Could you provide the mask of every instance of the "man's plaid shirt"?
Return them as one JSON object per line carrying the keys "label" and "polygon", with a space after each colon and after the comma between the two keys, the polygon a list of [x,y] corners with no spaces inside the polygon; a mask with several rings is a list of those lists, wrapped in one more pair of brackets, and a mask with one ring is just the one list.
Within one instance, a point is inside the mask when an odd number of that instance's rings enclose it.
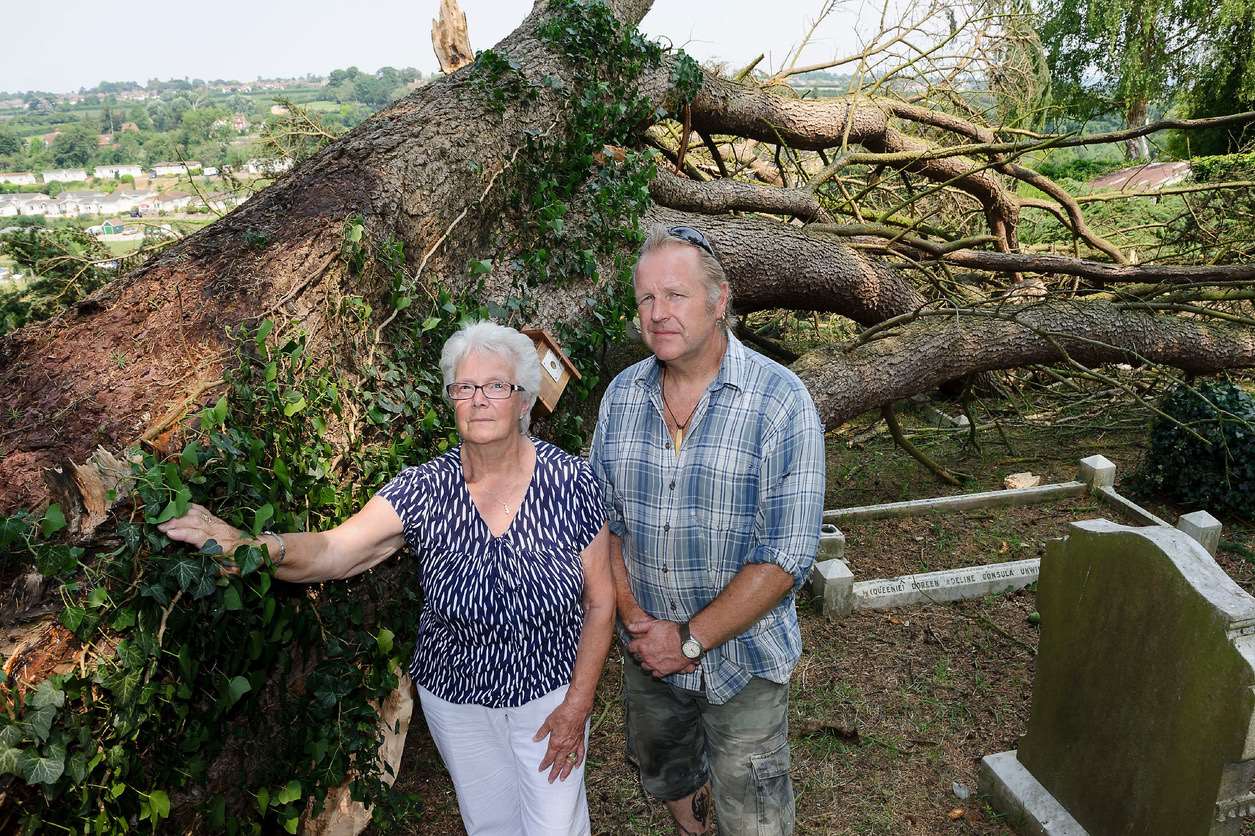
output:
{"label": "man's plaid shirt", "polygon": [[731,335],[717,376],[696,406],[677,459],[663,417],[660,364],[652,356],[617,375],[603,398],[590,457],[593,471],[600,483],[609,529],[621,538],[632,591],[641,608],[656,618],[684,623],[710,603],[746,563],[775,563],[794,577],[794,590],[743,634],[708,652],[697,672],[666,677],[675,686],[704,692],[711,703],[724,704],[755,676],[785,684],[801,653],[801,640],[794,599],[814,563],[821,522],[825,480],[823,435],[817,412],[805,387],[791,371],[745,347]]}

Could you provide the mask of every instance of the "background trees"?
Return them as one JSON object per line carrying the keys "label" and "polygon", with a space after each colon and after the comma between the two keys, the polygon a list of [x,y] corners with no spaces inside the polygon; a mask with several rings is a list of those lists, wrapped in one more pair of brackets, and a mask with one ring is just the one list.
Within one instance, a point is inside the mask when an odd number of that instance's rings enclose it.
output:
{"label": "background trees", "polygon": [[[1170,110],[1181,116],[1205,117],[1244,112],[1255,99],[1255,66],[1252,62],[1253,12],[1248,2],[1212,4],[1189,0],[1042,0],[1038,9],[1042,20],[1041,33],[1052,76],[1052,90],[1058,119],[1084,121],[1110,112],[1118,115],[1127,129],[1145,125],[1152,116]],[[1234,151],[1242,144],[1242,127],[1207,129],[1191,135],[1189,148],[1179,140],[1171,146],[1176,156]],[[1129,157],[1144,160],[1151,154],[1145,136],[1127,141],[1125,148]]]}

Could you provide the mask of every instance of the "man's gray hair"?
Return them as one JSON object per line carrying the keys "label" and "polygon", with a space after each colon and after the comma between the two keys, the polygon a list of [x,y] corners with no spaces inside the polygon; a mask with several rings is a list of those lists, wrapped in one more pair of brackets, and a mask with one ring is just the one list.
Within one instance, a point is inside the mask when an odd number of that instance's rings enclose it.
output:
{"label": "man's gray hair", "polygon": [[[722,285],[728,281],[726,273],[718,258],[701,247],[687,240],[671,235],[668,226],[654,225],[650,230],[640,249],[636,264],[633,269],[633,285],[636,280],[640,262],[649,253],[667,246],[680,246],[692,249],[698,257],[702,273],[702,280],[706,287],[709,307],[713,307],[719,300]],[[732,291],[729,283],[726,317],[730,327],[735,321],[732,314]]]}
{"label": "man's gray hair", "polygon": [[530,423],[530,411],[539,393],[542,371],[538,355],[532,340],[517,330],[486,320],[466,324],[448,339],[442,349],[440,363],[444,386],[443,392],[447,400],[447,386],[454,381],[459,364],[472,352],[485,352],[496,354],[512,364],[516,383],[526,390],[520,395],[527,400],[526,408],[520,419],[520,433],[526,433]]}

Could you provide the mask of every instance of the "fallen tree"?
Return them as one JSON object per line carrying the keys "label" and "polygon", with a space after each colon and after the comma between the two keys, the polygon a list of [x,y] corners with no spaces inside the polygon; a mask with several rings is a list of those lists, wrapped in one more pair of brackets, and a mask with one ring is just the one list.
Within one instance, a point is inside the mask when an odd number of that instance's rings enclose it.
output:
{"label": "fallen tree", "polygon": [[[957,378],[1036,363],[1154,362],[1196,374],[1255,366],[1248,265],[1137,265],[1119,245],[1091,228],[1076,198],[1022,162],[1028,152],[1077,140],[993,123],[954,89],[955,68],[930,52],[879,72],[877,84],[831,100],[800,99],[768,78],[722,76],[635,33],[648,1],[538,3],[516,31],[467,66],[410,94],[324,147],[235,211],[43,323],[27,326],[0,341],[0,384],[8,401],[0,422],[0,547],[23,558],[17,619],[32,619],[8,662],[0,744],[0,823],[45,821],[103,832],[174,816],[188,829],[216,829],[262,821],[294,828],[346,780],[366,802],[388,801],[378,747],[377,706],[396,687],[417,611],[402,566],[311,592],[273,584],[259,554],[241,554],[242,575],[222,578],[213,552],[191,556],[170,545],[152,526],[197,499],[220,509],[241,527],[292,529],[331,524],[359,505],[391,474],[452,442],[434,361],[441,341],[466,316],[553,327],[584,374],[575,396],[594,395],[609,344],[621,338],[633,315],[628,271],[644,225],[689,224],[706,230],[724,257],[738,313],[785,309],[841,315],[862,330],[852,343],[818,349],[796,361],[829,427]],[[1072,255],[1031,251],[1018,237],[1026,208],[1047,209],[1071,238]],[[577,447],[588,430],[570,407],[547,421],[548,434]],[[975,37],[949,60],[972,68],[985,42]],[[262,740],[274,762],[249,759]]]}

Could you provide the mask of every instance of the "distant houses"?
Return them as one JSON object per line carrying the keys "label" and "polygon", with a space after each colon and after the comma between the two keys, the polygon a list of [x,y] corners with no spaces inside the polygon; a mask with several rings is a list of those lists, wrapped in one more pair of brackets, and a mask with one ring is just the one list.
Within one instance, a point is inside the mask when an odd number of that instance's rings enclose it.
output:
{"label": "distant houses", "polygon": [[237,111],[229,119],[225,117],[219,119],[214,122],[212,127],[217,128],[229,128],[240,134],[246,133],[250,127],[250,123],[246,115]]}
{"label": "distant houses", "polygon": [[138,165],[128,164],[122,164],[118,165],[106,165],[94,167],[93,176],[97,179],[116,179],[124,176],[141,177],[144,173],[142,167]]}
{"label": "distant houses", "polygon": [[141,216],[183,212],[208,206],[219,211],[231,208],[243,200],[232,195],[214,194],[202,197],[181,192],[159,194],[148,191],[116,191],[111,194],[91,191],[67,191],[54,198],[38,193],[8,194],[0,196],[0,217],[31,216],[39,215],[48,218],[65,218],[133,214]]}
{"label": "distant houses", "polygon": [[44,183],[59,182],[80,182],[88,179],[88,175],[84,169],[59,169],[43,171],[42,175]]}
{"label": "distant houses", "polygon": [[162,162],[156,163],[151,167],[152,175],[157,177],[162,176],[189,174],[193,171],[199,170],[203,168],[202,164],[197,161],[187,161],[185,162]]}
{"label": "distant houses", "polygon": [[278,159],[249,159],[241,169],[246,173],[252,175],[264,175],[271,176],[288,171],[293,165],[293,160],[289,158],[282,158]]}
{"label": "distant houses", "polygon": [[10,172],[8,173],[0,172],[0,183],[19,185],[33,185],[37,183],[35,174],[31,172]]}

